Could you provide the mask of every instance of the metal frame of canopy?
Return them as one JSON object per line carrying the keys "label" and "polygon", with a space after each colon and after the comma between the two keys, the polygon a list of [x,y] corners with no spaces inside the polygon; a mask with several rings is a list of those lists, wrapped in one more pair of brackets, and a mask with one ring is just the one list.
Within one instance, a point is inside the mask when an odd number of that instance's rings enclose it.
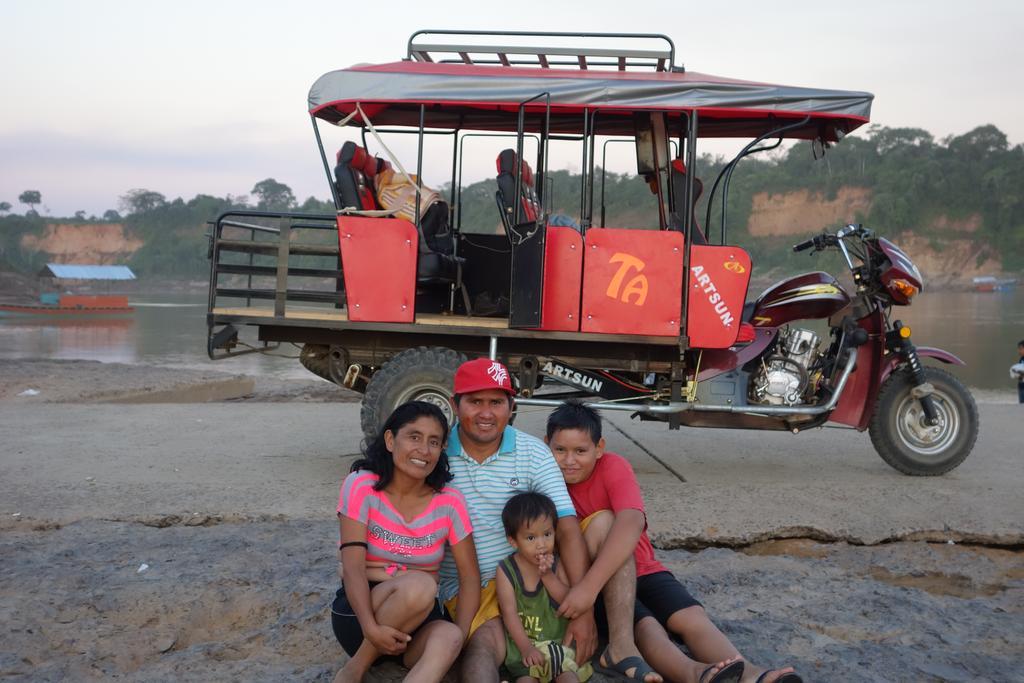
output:
{"label": "metal frame of canopy", "polygon": [[[362,65],[323,74],[311,88],[309,98],[311,120],[329,187],[334,188],[317,120],[362,127],[364,144],[367,125],[401,126],[419,136],[417,175],[421,175],[424,135],[454,135],[452,188],[456,183],[460,133],[470,130],[542,134],[541,150],[549,136],[633,135],[636,111],[668,116],[689,167],[694,169],[696,137],[753,137],[759,141],[769,136],[835,141],[868,120],[872,97],[869,93],[772,85],[689,73],[675,65],[675,46],[669,37],[659,34],[436,30],[422,30],[411,34],[405,61],[378,65]],[[584,167],[593,170],[593,150],[584,145]],[[537,161],[541,181],[546,171],[543,155]],[[548,58],[555,55],[576,57],[573,63]],[[588,41],[616,41],[621,45],[590,45]],[[721,190],[727,194],[732,165]],[[588,69],[600,65],[614,67],[614,71]],[[743,153],[765,149],[748,146]],[[686,193],[686,200],[693,196],[692,186]],[[660,49],[648,49],[656,42]]]}
{"label": "metal frame of canopy", "polygon": [[[369,116],[377,125],[400,126],[418,134],[421,151],[424,135],[454,134],[452,183],[455,188],[460,133],[469,130],[543,133],[541,150],[549,136],[633,135],[635,111],[657,112],[678,120],[679,147],[686,141],[687,166],[694,168],[696,137],[783,137],[835,141],[868,120],[872,97],[869,93],[773,85],[690,73],[675,65],[675,45],[666,35],[652,34],[442,30],[420,30],[409,36],[405,61],[376,65],[362,65],[323,74],[311,88],[309,98],[311,120],[329,187],[334,188],[317,120],[362,127],[364,139]],[[593,151],[584,151],[584,166],[593,166]],[[541,156],[538,167],[541,181],[546,173]],[[422,152],[417,162],[417,176],[422,173]],[[612,66],[614,71],[593,69],[589,66]],[[575,61],[557,60],[556,56],[573,56]],[[723,194],[727,192],[730,173],[725,179]]]}
{"label": "metal frame of canopy", "polygon": [[[497,31],[485,32],[461,30],[419,30],[412,34],[408,42],[406,59],[423,62],[513,66],[538,66],[542,68],[557,66],[573,66],[583,70],[593,67],[613,67],[620,71],[649,68],[657,71],[684,70],[675,66],[675,45],[670,38],[662,34],[630,34],[595,32],[547,32]],[[592,39],[634,44],[641,43],[664,42],[668,48],[646,49],[587,45],[583,41]],[[483,37],[484,41],[451,43],[417,42],[417,38],[458,36],[467,39]],[[538,39],[549,44],[519,45],[510,43],[494,44],[487,40],[497,38],[503,40],[521,38]],[[580,42],[577,46],[556,45],[555,42]],[[474,56],[494,54],[493,57]],[[568,61],[562,57],[575,57]]]}
{"label": "metal frame of canopy", "polygon": [[[689,169],[696,169],[698,137],[746,137],[754,139],[720,175],[709,195],[713,199],[720,182],[725,196],[736,163],[746,155],[771,148],[770,137],[834,141],[868,121],[873,96],[865,92],[820,89],[744,81],[690,72],[675,65],[675,46],[668,37],[658,34],[440,31],[424,30],[410,36],[404,61],[351,67],[323,74],[309,92],[309,110],[328,185],[335,191],[317,120],[362,128],[364,147],[367,127],[396,126],[381,131],[418,135],[417,177],[422,177],[424,136],[445,134],[453,138],[452,193],[459,182],[461,138],[470,131],[513,132],[518,136],[517,155],[522,156],[522,135],[539,132],[537,167],[539,197],[543,205],[548,139],[583,140],[581,222],[584,233],[592,223],[596,136],[635,135],[636,115],[656,117],[666,150],[656,152],[660,159],[679,156]],[[667,189],[668,172],[661,168],[658,183],[659,220],[664,230],[668,215],[678,206],[690,206],[695,195],[693,173],[689,173],[680,198]],[[683,273],[689,273],[693,223],[690,211],[681,212],[684,238]],[[686,321],[689,302],[687,287],[682,288],[680,319]],[[720,241],[725,245],[725,200],[723,196]],[[680,326],[680,351],[688,347],[687,331]],[[677,151],[674,155],[666,147],[674,141]]]}

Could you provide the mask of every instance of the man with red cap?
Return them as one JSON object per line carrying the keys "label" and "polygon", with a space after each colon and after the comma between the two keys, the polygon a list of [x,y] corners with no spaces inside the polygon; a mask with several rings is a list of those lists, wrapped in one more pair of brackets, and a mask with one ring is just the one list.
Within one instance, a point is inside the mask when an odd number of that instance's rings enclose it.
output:
{"label": "man with red cap", "polygon": [[[452,483],[466,499],[474,529],[474,537],[483,586],[480,604],[463,657],[462,681],[499,681],[498,669],[505,656],[505,634],[498,608],[494,580],[497,564],[513,552],[502,523],[501,514],[507,500],[517,493],[531,490],[543,493],[554,501],[558,514],[556,538],[562,560],[572,583],[582,580],[589,566],[588,554],[562,474],[548,447],[539,439],[509,426],[515,392],[508,369],[499,362],[482,358],[463,363],[456,371],[452,404],[458,420],[450,435],[447,448],[450,469],[454,477]],[[592,609],[569,623],[565,644],[576,640],[577,662],[588,660],[596,648],[596,628]],[[457,611],[458,580],[453,558],[447,553],[440,570],[440,595],[451,613]]]}

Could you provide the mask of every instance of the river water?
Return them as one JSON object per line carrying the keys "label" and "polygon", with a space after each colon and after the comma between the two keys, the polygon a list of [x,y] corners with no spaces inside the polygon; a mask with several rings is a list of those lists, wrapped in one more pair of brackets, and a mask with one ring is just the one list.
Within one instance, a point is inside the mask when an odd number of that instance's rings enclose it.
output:
{"label": "river water", "polygon": [[[201,293],[162,295],[136,295],[131,302],[136,309],[134,316],[91,320],[37,320],[25,317],[0,319],[0,359],[25,358],[86,359],[112,362],[209,369],[289,379],[309,378],[309,374],[294,358],[272,357],[256,353],[213,363],[206,356],[205,295]],[[967,367],[948,367],[971,387],[1015,393],[1015,384],[1009,379],[1008,369],[1017,356],[1016,343],[1024,337],[1024,287],[1007,293],[925,292],[911,306],[894,309],[894,315],[910,325],[917,345],[942,347],[967,361]],[[294,356],[298,350],[291,346],[282,346],[278,353]]]}
{"label": "river water", "polygon": [[[206,295],[202,293],[177,293],[173,295],[132,295],[129,302],[135,309],[134,314],[116,317],[49,320],[26,316],[0,318],[0,358],[18,358],[80,359],[133,364],[149,364],[158,366],[209,369],[233,373],[270,376],[288,379],[312,377],[295,359],[257,354],[251,354],[216,362],[210,360],[206,353]],[[299,349],[285,344],[276,353],[295,357]]]}

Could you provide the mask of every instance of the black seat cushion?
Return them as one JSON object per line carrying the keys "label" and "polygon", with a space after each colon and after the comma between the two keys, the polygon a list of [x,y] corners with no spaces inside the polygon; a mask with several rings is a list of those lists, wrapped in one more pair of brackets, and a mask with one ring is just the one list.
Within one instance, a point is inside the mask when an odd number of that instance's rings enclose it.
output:
{"label": "black seat cushion", "polygon": [[342,208],[354,208],[362,210],[375,210],[381,208],[376,200],[372,187],[372,178],[376,173],[380,160],[370,156],[365,149],[349,140],[342,146],[337,155],[337,163],[334,169],[335,185]]}
{"label": "black seat cushion", "polygon": [[[498,190],[496,198],[503,222],[507,230],[513,227],[515,216],[515,196],[517,165],[518,158],[515,149],[506,149],[499,154],[496,160]],[[534,187],[534,175],[529,165],[525,160],[518,164],[518,171],[520,175],[520,223],[536,222],[541,212]]]}
{"label": "black seat cushion", "polygon": [[[687,179],[687,171],[681,159],[673,159],[672,164],[672,171],[671,178],[674,201],[676,208],[673,229],[682,230],[683,226],[680,216],[684,215],[684,209],[680,206],[684,199]],[[694,195],[690,210],[692,230],[692,244],[707,245],[708,241],[697,220],[696,211],[697,203],[703,192],[703,182],[698,178],[694,178]]]}

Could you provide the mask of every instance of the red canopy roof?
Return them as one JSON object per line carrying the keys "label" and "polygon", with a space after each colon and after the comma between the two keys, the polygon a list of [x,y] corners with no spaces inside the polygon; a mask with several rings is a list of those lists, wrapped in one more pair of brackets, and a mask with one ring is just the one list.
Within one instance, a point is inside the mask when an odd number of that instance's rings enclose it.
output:
{"label": "red canopy roof", "polygon": [[[672,71],[652,72],[520,68],[501,66],[404,61],[377,65],[359,65],[322,75],[308,93],[310,114],[335,124],[353,112],[357,102],[375,125],[419,126],[420,105],[426,105],[425,123],[429,127],[492,130],[516,130],[516,117],[507,115],[518,111],[520,103],[545,92],[550,95],[552,132],[582,133],[582,112],[597,110],[597,132],[604,134],[633,134],[632,114],[636,109],[698,114],[700,137],[753,137],[782,123],[810,117],[808,124],[787,133],[785,137],[835,140],[869,121],[872,94],[864,92],[817,89],[737,80],[691,72]],[[528,105],[527,130],[538,131],[547,100],[542,97]],[[363,125],[358,114],[349,125]]]}

